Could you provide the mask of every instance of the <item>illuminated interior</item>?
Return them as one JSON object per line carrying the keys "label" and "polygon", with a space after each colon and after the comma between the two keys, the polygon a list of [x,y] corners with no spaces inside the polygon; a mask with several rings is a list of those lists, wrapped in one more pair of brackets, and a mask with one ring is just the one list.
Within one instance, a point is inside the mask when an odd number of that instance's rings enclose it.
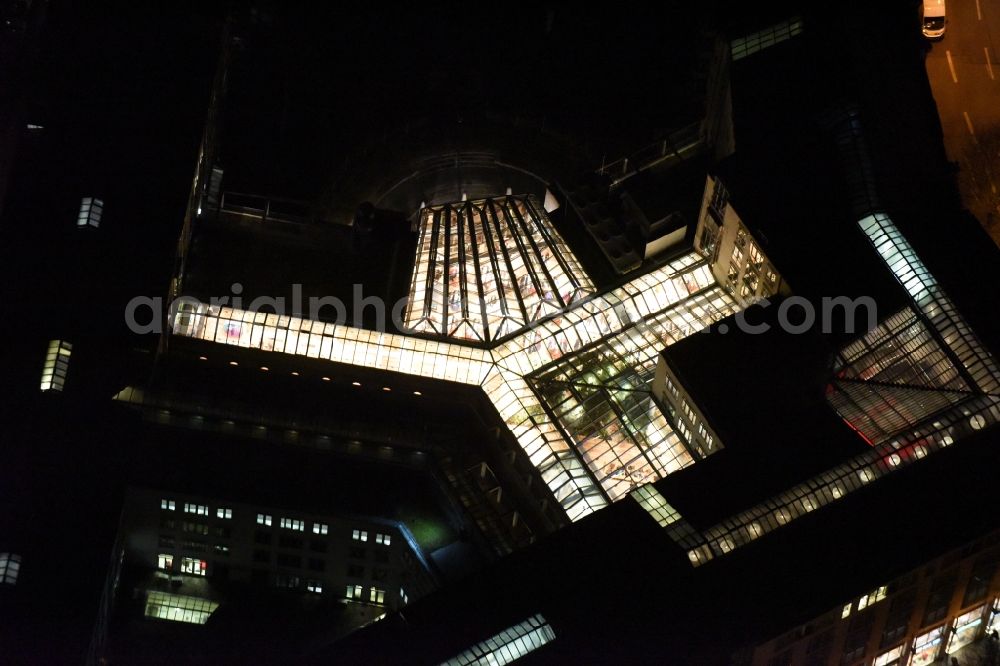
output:
{"label": "illuminated interior", "polygon": [[167,593],[159,591],[149,591],[144,614],[148,617],[172,621],[197,624],[205,624],[213,612],[218,608],[219,604],[213,601],[197,597]]}
{"label": "illuminated interior", "polygon": [[[571,307],[535,323],[532,328],[494,343],[491,349],[412,336],[373,331],[300,318],[191,303],[182,304],[175,316],[173,333],[227,345],[281,352],[353,365],[481,386],[570,519],[576,520],[616,500],[641,483],[657,479],[691,462],[690,452],[649,398],[648,383],[660,349],[734,312],[738,307],[716,284],[705,258],[693,251],[604,294],[581,298]],[[565,373],[586,377],[588,363],[595,363],[594,372],[605,373],[617,393],[604,393],[585,421],[577,417],[576,405],[557,401],[558,395],[536,389],[548,377]],[[629,384],[633,397],[626,399]]]}
{"label": "illuminated interior", "polygon": [[[861,454],[817,476],[791,488],[702,532],[678,539],[693,565],[699,566],[815,510],[954,443],[960,439],[1000,421],[1000,395],[996,391],[1000,378],[994,359],[978,339],[888,216],[880,213],[862,218],[858,224],[912,299],[913,307],[902,310],[857,342],[844,349],[839,363],[853,363],[848,371],[862,378],[868,375],[914,382],[938,382],[952,390],[959,386],[959,376],[970,391],[967,398],[916,422],[908,423],[904,429]],[[895,352],[897,348],[916,355],[913,362],[900,360]],[[930,344],[924,334],[931,329],[943,343]],[[884,396],[879,396],[872,402],[881,410]],[[941,362],[943,354],[951,360],[952,368]],[[922,323],[914,327],[913,318],[918,317]],[[897,342],[883,345],[888,338]]]}
{"label": "illuminated interior", "polygon": [[469,340],[488,341],[504,338],[547,316],[561,311],[594,289],[572,252],[553,227],[541,206],[531,197],[508,197],[426,207],[421,211],[418,247],[405,319],[405,325],[415,331]]}
{"label": "illuminated interior", "polygon": [[541,614],[536,614],[526,620],[506,629],[491,637],[474,645],[460,654],[444,662],[439,666],[501,666],[512,662],[556,639],[554,631]]}

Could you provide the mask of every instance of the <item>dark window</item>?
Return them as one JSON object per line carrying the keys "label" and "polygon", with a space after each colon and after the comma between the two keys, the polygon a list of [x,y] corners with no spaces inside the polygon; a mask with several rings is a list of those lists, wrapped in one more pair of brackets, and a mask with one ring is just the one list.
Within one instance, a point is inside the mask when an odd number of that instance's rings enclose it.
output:
{"label": "dark window", "polygon": [[859,612],[852,618],[844,644],[843,656],[840,663],[849,664],[862,657],[865,653],[868,641],[870,637],[875,615],[870,612]]}
{"label": "dark window", "polygon": [[994,573],[996,562],[992,558],[988,560],[977,562],[970,574],[963,600],[963,607],[968,606],[985,598],[990,588],[990,583]]}
{"label": "dark window", "polygon": [[923,620],[923,627],[941,619],[947,614],[957,580],[957,575],[953,572],[936,579],[933,583],[930,590]]}
{"label": "dark window", "polygon": [[313,558],[309,558],[308,563],[308,569],[315,571],[325,571],[325,561],[321,559]]}
{"label": "dark window", "polygon": [[265,550],[255,550],[253,556],[253,562],[270,562],[270,552]]}
{"label": "dark window", "polygon": [[255,543],[267,545],[271,544],[272,540],[272,536],[270,532],[256,531],[255,534]]}
{"label": "dark window", "polygon": [[323,553],[327,552],[328,547],[326,542],[314,540],[310,542],[310,550],[314,552],[318,552]]}
{"label": "dark window", "polygon": [[375,561],[381,563],[385,563],[389,562],[389,552],[383,550],[379,550],[374,553]]}
{"label": "dark window", "polygon": [[277,559],[278,565],[282,566],[298,568],[302,566],[302,559],[300,556],[287,554],[283,553],[279,553]]}
{"label": "dark window", "polygon": [[160,527],[164,529],[175,529],[176,525],[176,521],[173,519],[165,517],[161,517],[160,523]]}
{"label": "dark window", "polygon": [[880,644],[882,648],[889,648],[896,644],[906,635],[916,602],[916,590],[911,588],[893,598],[887,616]]}
{"label": "dark window", "polygon": [[360,559],[366,559],[366,549],[362,547],[350,547],[349,554],[351,558]]}
{"label": "dark window", "polygon": [[279,536],[279,547],[286,548],[297,549],[302,547],[303,543],[302,539],[294,537],[288,536]]}
{"label": "dark window", "polygon": [[159,535],[159,547],[171,548],[175,546],[175,541],[174,537],[166,535]]}
{"label": "dark window", "polygon": [[771,658],[768,662],[768,666],[791,666],[792,662],[791,654],[791,650],[786,650],[786,651]]}
{"label": "dark window", "polygon": [[807,644],[806,649],[806,658],[804,663],[808,666],[819,666],[827,663],[832,643],[833,635],[833,630],[827,630],[811,638]]}
{"label": "dark window", "polygon": [[360,578],[364,576],[365,567],[361,565],[352,564],[348,566],[347,573],[348,577]]}
{"label": "dark window", "polygon": [[226,527],[217,526],[213,528],[213,532],[217,537],[226,538],[231,538],[231,528]]}
{"label": "dark window", "polygon": [[374,567],[372,573],[372,579],[376,581],[383,581],[387,579],[389,573],[387,568],[381,567]]}

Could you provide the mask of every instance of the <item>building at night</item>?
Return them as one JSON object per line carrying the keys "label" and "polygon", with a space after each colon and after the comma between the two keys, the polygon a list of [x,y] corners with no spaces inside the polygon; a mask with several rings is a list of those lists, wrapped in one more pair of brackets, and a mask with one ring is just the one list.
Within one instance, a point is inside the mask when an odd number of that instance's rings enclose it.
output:
{"label": "building at night", "polygon": [[[56,174],[53,157],[94,148],[62,119],[13,171],[3,222],[27,235],[6,252],[25,275],[54,274],[36,300],[68,305],[51,314],[16,300],[32,337],[13,347],[11,379],[32,388],[1,409],[11,443],[0,476],[0,635],[16,659],[104,663],[543,663],[866,664],[925,664],[986,645],[1000,625],[1000,522],[994,507],[1000,388],[994,274],[1000,259],[954,202],[952,177],[938,147],[933,107],[901,9],[839,16],[779,1],[763,9],[688,8],[659,21],[549,9],[528,18],[409,10],[371,38],[372,15],[265,7],[229,13],[180,10],[164,19],[193,38],[191,79],[177,76],[155,20],[145,24],[146,61],[178,88],[165,135],[189,141],[183,150],[137,130],[119,98],[108,95],[81,127],[103,127],[117,151],[94,170],[82,156]],[[362,80],[352,59],[370,39],[382,53]],[[882,74],[896,69],[907,113],[885,96]],[[136,155],[160,153],[164,178],[152,185]],[[411,45],[439,48],[429,34],[455,38],[440,63]],[[59,220],[59,235],[28,227],[40,212]],[[483,18],[501,22],[486,34],[465,29]],[[395,75],[414,58],[427,76]],[[493,64],[479,50],[488,46],[511,56]],[[56,11],[57,36],[75,24]],[[611,56],[594,44],[630,43]],[[153,83],[134,94],[153,106]]]}

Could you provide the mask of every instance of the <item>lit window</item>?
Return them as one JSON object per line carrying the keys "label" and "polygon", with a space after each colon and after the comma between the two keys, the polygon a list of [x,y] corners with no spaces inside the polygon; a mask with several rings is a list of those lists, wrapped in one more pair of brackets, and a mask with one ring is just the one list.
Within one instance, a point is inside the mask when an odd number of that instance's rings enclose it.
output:
{"label": "lit window", "polygon": [[370,589],[370,601],[374,603],[380,604],[384,603],[385,591],[374,587]]}
{"label": "lit window", "polygon": [[288,529],[296,531],[304,531],[305,521],[282,517],[280,520],[280,527],[283,529]]}
{"label": "lit window", "polygon": [[385,534],[377,533],[375,539],[376,543],[382,545],[389,546],[391,541],[391,535]]}
{"label": "lit window", "polygon": [[327,535],[329,528],[327,524],[323,523],[313,523],[313,533],[321,535]]}
{"label": "lit window", "polygon": [[884,599],[887,593],[887,586],[882,586],[868,594],[861,597],[858,602],[858,609],[859,611]]}
{"label": "lit window", "polygon": [[223,554],[228,554],[230,550],[229,546],[222,544],[216,544],[214,547],[216,552]]}
{"label": "lit window", "polygon": [[506,629],[475,645],[443,663],[442,666],[463,666],[473,664],[490,664],[494,666],[504,666],[556,639],[555,633],[541,614],[537,615]]}
{"label": "lit window", "polygon": [[258,513],[256,519],[257,524],[261,525],[270,526],[272,525],[272,521],[273,519],[271,515],[269,515]]}
{"label": "lit window", "polygon": [[17,582],[21,561],[20,555],[6,552],[0,553],[0,583],[13,585]]}
{"label": "lit window", "polygon": [[365,531],[354,529],[352,535],[352,539],[358,541],[367,542],[368,536],[367,530]]}
{"label": "lit window", "polygon": [[363,589],[361,585],[348,585],[346,588],[346,597],[349,599],[360,599]]}
{"label": "lit window", "polygon": [[232,519],[232,509],[228,508],[217,508],[217,513],[216,511],[217,518],[224,519]]}
{"label": "lit window", "polygon": [[158,554],[158,569],[167,571],[171,571],[173,568],[173,555],[167,554]]}
{"label": "lit window", "polygon": [[206,576],[207,562],[196,558],[183,557],[181,561],[181,569],[182,573],[192,574],[200,576]]}
{"label": "lit window", "polygon": [[201,505],[190,503],[184,503],[184,512],[199,515],[208,516],[208,509],[207,505]]}
{"label": "lit window", "polygon": [[313,593],[322,594],[322,584],[320,581],[310,580],[307,583],[307,591]]}
{"label": "lit window", "polygon": [[144,615],[148,617],[166,620],[198,624],[204,624],[219,604],[210,600],[189,596],[172,594],[156,591],[151,591],[148,596]]}
{"label": "lit window", "polygon": [[852,608],[852,603],[848,603],[844,605],[842,610],[841,617],[842,619],[846,618],[850,615]]}
{"label": "lit window", "polygon": [[408,602],[408,597],[403,588],[400,588],[399,593],[400,604],[405,606]]}
{"label": "lit window", "polygon": [[161,510],[172,510],[170,511],[176,510],[176,504],[174,500],[161,499]]}
{"label": "lit window", "polygon": [[68,371],[68,366],[72,350],[72,343],[60,340],[51,340],[49,345],[44,364],[40,387],[42,391],[62,391]]}
{"label": "lit window", "polygon": [[98,228],[100,223],[103,212],[103,201],[97,198],[87,197],[81,200],[77,223],[77,227],[87,227]]}

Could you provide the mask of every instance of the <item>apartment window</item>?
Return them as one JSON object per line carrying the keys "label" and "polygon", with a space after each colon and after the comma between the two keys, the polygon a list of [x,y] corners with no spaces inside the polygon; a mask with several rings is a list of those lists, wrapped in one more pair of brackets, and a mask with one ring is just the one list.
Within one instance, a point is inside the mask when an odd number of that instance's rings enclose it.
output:
{"label": "apartment window", "polygon": [[196,558],[183,557],[181,561],[181,572],[200,576],[206,576],[207,562]]}
{"label": "apartment window", "polygon": [[380,589],[372,587],[370,590],[370,601],[374,603],[380,604],[384,603],[385,594],[385,590]]}
{"label": "apartment window", "polygon": [[318,541],[314,540],[310,542],[310,551],[323,553],[327,552],[328,548],[327,543],[323,541]]}
{"label": "apartment window", "polygon": [[301,568],[302,564],[302,559],[300,556],[282,553],[279,553],[277,557],[277,562],[279,566],[291,567],[296,568]]}
{"label": "apartment window", "polygon": [[190,503],[184,503],[184,512],[199,515],[208,516],[208,506]]}
{"label": "apartment window", "polygon": [[391,535],[378,533],[376,535],[375,542],[382,545],[389,546],[391,541]]}
{"label": "apartment window", "polygon": [[260,525],[271,526],[273,520],[271,515],[269,515],[258,513],[256,517],[256,522]]}
{"label": "apartment window", "polygon": [[389,572],[387,568],[381,567],[373,567],[372,574],[372,580],[377,581],[382,581],[387,579]]}
{"label": "apartment window", "polygon": [[215,536],[225,538],[231,538],[231,529],[228,527],[215,526],[212,528],[212,532]]}
{"label": "apartment window", "polygon": [[908,632],[909,622],[916,604],[916,590],[911,588],[895,596],[892,601],[884,626],[880,647],[884,649],[889,647],[901,640]]}
{"label": "apartment window", "polygon": [[314,534],[323,535],[327,535],[329,527],[328,524],[322,523],[313,523],[312,529]]}
{"label": "apartment window", "polygon": [[182,532],[191,532],[204,535],[208,535],[209,531],[208,526],[203,524],[184,521],[182,524]]}
{"label": "apartment window", "polygon": [[254,539],[255,543],[265,545],[270,545],[272,541],[272,537],[270,533],[257,530],[255,533]]}
{"label": "apartment window", "polygon": [[356,541],[367,542],[368,538],[368,534],[367,531],[360,530],[354,529],[352,535],[352,539]]}
{"label": "apartment window", "polygon": [[408,602],[408,597],[403,588],[399,588],[399,599],[401,605],[406,605]]}
{"label": "apartment window", "polygon": [[98,198],[90,197],[86,197],[81,200],[80,210],[78,214],[77,227],[86,227],[99,228],[103,212],[103,200]]}
{"label": "apartment window", "polygon": [[325,571],[325,561],[321,559],[311,558],[308,561],[308,569],[315,571]]}
{"label": "apartment window", "polygon": [[389,563],[389,552],[381,550],[374,553],[374,558],[376,562],[383,563]]}
{"label": "apartment window", "polygon": [[279,539],[279,548],[298,549],[302,547],[303,543],[302,539],[294,537],[281,535]]}
{"label": "apartment window", "polygon": [[452,658],[444,662],[441,666],[462,666],[470,664],[494,664],[498,666],[508,664],[554,640],[557,636],[541,614],[537,614],[513,626],[509,627],[489,638],[476,644]]}
{"label": "apartment window", "polygon": [[346,585],[346,591],[345,596],[349,599],[360,599],[362,594],[363,586],[359,585]]}
{"label": "apartment window", "polygon": [[232,508],[223,508],[219,507],[221,508],[217,508],[216,514],[218,519],[232,519]]}
{"label": "apartment window", "polygon": [[307,591],[312,593],[321,594],[322,592],[322,581],[310,580],[307,583]]}
{"label": "apartment window", "polygon": [[40,386],[41,391],[62,391],[68,371],[68,366],[72,350],[72,344],[62,340],[51,340],[44,362]]}
{"label": "apartment window", "polygon": [[364,577],[365,569],[364,565],[352,564],[348,566],[347,575],[350,577],[360,578]]}
{"label": "apartment window", "polygon": [[300,585],[300,580],[298,576],[282,574],[275,575],[275,583],[277,587],[292,589],[297,589]]}
{"label": "apartment window", "polygon": [[305,521],[282,517],[280,520],[280,527],[283,529],[288,529],[298,531],[304,531]]}
{"label": "apartment window", "polygon": [[174,537],[167,535],[159,535],[158,544],[160,547],[167,548],[173,548],[176,542]]}
{"label": "apartment window", "polygon": [[256,549],[253,554],[253,558],[254,562],[262,563],[266,563],[270,562],[270,551],[265,550]]}
{"label": "apartment window", "polygon": [[161,499],[161,510],[168,510],[172,511],[176,510],[176,504],[174,500]]}
{"label": "apartment window", "polygon": [[167,554],[158,554],[158,569],[162,570],[171,571],[173,568],[173,555]]}
{"label": "apartment window", "polygon": [[852,602],[844,605],[842,609],[841,615],[841,619],[844,619],[850,616],[851,611],[852,607]]}
{"label": "apartment window", "polygon": [[223,555],[228,556],[230,550],[229,546],[222,544],[215,544],[214,548],[216,552]]}

